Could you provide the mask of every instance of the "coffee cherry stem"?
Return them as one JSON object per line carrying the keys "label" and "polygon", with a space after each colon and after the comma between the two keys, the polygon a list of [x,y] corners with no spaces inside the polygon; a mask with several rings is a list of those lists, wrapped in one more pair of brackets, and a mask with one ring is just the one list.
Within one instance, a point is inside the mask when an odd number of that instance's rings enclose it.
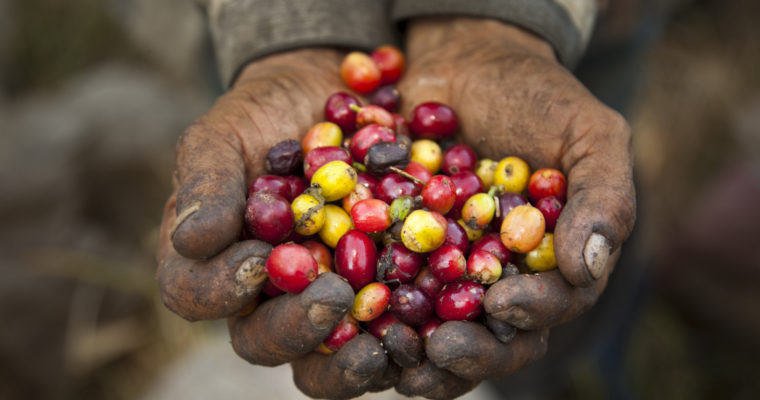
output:
{"label": "coffee cherry stem", "polygon": [[425,184],[424,182],[410,174],[396,167],[389,167],[389,171],[390,170],[410,180],[419,185],[424,186]]}
{"label": "coffee cherry stem", "polygon": [[359,106],[355,104],[350,104],[349,107],[352,111],[359,112],[362,110],[362,107]]}

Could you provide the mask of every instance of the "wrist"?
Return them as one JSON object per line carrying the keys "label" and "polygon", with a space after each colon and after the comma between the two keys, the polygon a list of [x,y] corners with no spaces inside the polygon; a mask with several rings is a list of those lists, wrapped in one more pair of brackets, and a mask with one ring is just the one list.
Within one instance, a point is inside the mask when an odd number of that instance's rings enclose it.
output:
{"label": "wrist", "polygon": [[526,53],[545,58],[557,62],[557,58],[553,48],[546,40],[526,30],[512,24],[492,19],[465,17],[424,17],[408,21],[407,34],[407,54],[409,59],[414,59],[426,53],[443,49],[449,49],[453,50],[452,56],[474,49],[484,49],[486,44],[494,44],[505,51]]}

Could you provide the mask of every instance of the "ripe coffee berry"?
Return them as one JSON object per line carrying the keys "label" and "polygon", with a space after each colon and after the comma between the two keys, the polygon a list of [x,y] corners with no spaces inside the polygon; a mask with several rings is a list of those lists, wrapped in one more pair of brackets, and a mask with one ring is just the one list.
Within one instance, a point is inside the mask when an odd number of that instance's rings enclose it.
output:
{"label": "ripe coffee berry", "polygon": [[269,280],[277,287],[282,290],[289,293],[300,293],[318,276],[318,266],[316,261],[312,256],[308,249],[298,244],[282,244],[274,248],[266,261],[265,270],[269,276]]}

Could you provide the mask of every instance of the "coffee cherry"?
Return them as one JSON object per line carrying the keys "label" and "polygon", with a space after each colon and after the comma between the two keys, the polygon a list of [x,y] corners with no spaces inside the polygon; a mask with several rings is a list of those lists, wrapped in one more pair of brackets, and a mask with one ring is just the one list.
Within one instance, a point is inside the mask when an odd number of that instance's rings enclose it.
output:
{"label": "coffee cherry", "polygon": [[463,253],[467,253],[469,246],[469,239],[466,232],[463,227],[458,224],[454,219],[447,218],[447,229],[446,238],[443,244],[448,244],[453,245],[459,248]]}
{"label": "coffee cherry", "polygon": [[445,321],[458,320],[473,320],[482,314],[483,310],[482,302],[485,295],[485,289],[481,284],[469,281],[461,281],[446,285],[439,294],[435,302],[435,310],[438,317]]}
{"label": "coffee cherry", "polygon": [[321,274],[325,272],[333,272],[333,258],[328,248],[323,244],[315,240],[309,240],[300,244],[307,249],[317,262],[318,268],[318,274]]}
{"label": "coffee cherry", "polygon": [[269,280],[276,286],[282,290],[289,293],[300,293],[318,276],[318,266],[316,261],[305,247],[297,244],[282,244],[274,248],[267,259],[265,266],[265,270],[269,276]]}
{"label": "coffee cherry", "polygon": [[377,259],[377,252],[374,243],[366,233],[354,229],[345,233],[338,242],[335,249],[335,269],[338,274],[346,279],[353,289],[357,291],[375,279]]}
{"label": "coffee cherry", "polygon": [[436,249],[442,245],[446,237],[447,223],[445,218],[438,213],[430,211],[420,210],[415,210],[405,219],[401,234],[402,241],[407,248],[418,253],[424,253],[432,251]]}
{"label": "coffee cherry", "polygon": [[410,161],[406,168],[403,170],[407,173],[426,184],[427,184],[432,177],[433,176],[430,172],[426,167],[419,163],[414,161]]}
{"label": "coffee cherry", "polygon": [[442,282],[433,274],[428,267],[423,267],[420,271],[414,281],[414,285],[419,288],[427,295],[432,299],[435,299],[445,284]]}
{"label": "coffee cherry", "polygon": [[249,188],[248,193],[249,198],[254,193],[258,192],[276,194],[286,199],[291,195],[291,188],[288,180],[282,177],[274,175],[262,175],[255,179]]}
{"label": "coffee cherry", "polygon": [[356,118],[357,112],[350,106],[360,106],[359,100],[352,95],[344,92],[338,92],[331,95],[327,100],[325,104],[324,111],[325,119],[328,121],[338,125],[343,132],[350,133],[356,130]]}
{"label": "coffee cherry", "polygon": [[246,230],[250,237],[262,240],[271,244],[277,244],[287,238],[293,228],[294,220],[294,216],[289,203],[282,197],[278,195],[266,192],[257,192],[247,199],[245,210],[244,218]]}
{"label": "coffee cherry", "polygon": [[342,161],[350,165],[352,161],[349,152],[344,148],[336,146],[325,146],[323,147],[315,148],[307,154],[304,160],[303,169],[306,179],[311,180],[316,171],[324,165],[332,161]]}
{"label": "coffee cherry", "polygon": [[457,247],[450,245],[443,245],[430,254],[428,263],[430,272],[443,283],[447,283],[456,281],[463,277],[467,270],[466,261],[463,253]]}
{"label": "coffee cherry", "polygon": [[398,143],[394,142],[381,142],[372,146],[366,154],[364,161],[368,172],[378,175],[386,174],[390,172],[395,168],[400,170],[406,167],[409,162],[409,149]]}
{"label": "coffee cherry", "polygon": [[409,196],[400,196],[393,200],[390,207],[390,212],[391,220],[395,223],[404,221],[410,213],[416,209],[415,205],[415,201]]}
{"label": "coffee cherry", "polygon": [[387,175],[381,180],[376,188],[375,194],[377,198],[389,204],[390,204],[397,198],[404,196],[409,196],[413,197],[419,195],[421,191],[420,186],[408,179],[396,173],[392,173]]}
{"label": "coffee cherry", "polygon": [[448,216],[457,219],[461,216],[461,211],[463,206],[468,199],[477,193],[482,192],[482,183],[475,173],[471,171],[463,171],[451,176],[451,180],[453,181],[456,188],[456,200]]}
{"label": "coffee cherry", "polygon": [[401,76],[403,72],[405,61],[403,53],[397,48],[391,45],[384,45],[375,49],[370,56],[381,72],[381,80],[383,84],[389,84],[397,82]]}
{"label": "coffee cherry", "polygon": [[355,204],[351,210],[351,215],[355,228],[363,232],[371,233],[372,232],[381,232],[388,228],[391,224],[390,208],[388,204],[378,199],[365,199]]}
{"label": "coffee cherry", "polygon": [[428,102],[419,105],[414,108],[411,120],[409,126],[412,134],[419,138],[438,140],[451,136],[455,133],[458,128],[458,119],[455,112],[449,107],[441,103],[433,102]]}
{"label": "coffee cherry", "polygon": [[480,229],[473,229],[461,219],[458,219],[457,222],[464,230],[467,236],[468,240],[472,242],[478,240],[483,236],[484,231]]}
{"label": "coffee cherry", "polygon": [[383,282],[390,282],[407,283],[412,281],[418,274],[424,261],[424,256],[420,254],[413,252],[405,247],[400,243],[395,242],[390,244],[381,252],[378,263],[377,274],[377,280]]}
{"label": "coffee cherry", "polygon": [[437,317],[433,316],[429,321],[419,327],[418,327],[417,331],[420,337],[426,342],[437,328],[444,322]]}
{"label": "coffee cherry", "polygon": [[358,162],[363,162],[369,148],[378,143],[383,142],[395,142],[396,138],[394,133],[390,128],[375,124],[370,124],[358,130],[352,138],[349,148],[351,154],[354,160]]}
{"label": "coffee cherry", "polygon": [[369,199],[373,198],[372,192],[365,186],[357,184],[352,192],[348,196],[344,197],[342,201],[343,209],[350,214],[352,209],[355,204],[363,200]]}
{"label": "coffee cherry", "polygon": [[442,162],[442,171],[450,176],[462,171],[474,171],[477,163],[477,156],[472,148],[463,144],[455,144],[449,148],[443,153]]}
{"label": "coffee cherry", "polygon": [[381,316],[387,309],[390,301],[391,291],[385,284],[378,282],[374,282],[368,284],[359,290],[355,297],[353,305],[350,311],[350,315],[359,321],[366,322],[371,321]]}
{"label": "coffee cherry", "polygon": [[498,163],[490,159],[482,159],[477,162],[475,169],[475,173],[480,179],[482,183],[482,187],[483,191],[487,191],[494,183],[494,176]]}
{"label": "coffee cherry", "polygon": [[550,196],[554,196],[564,203],[566,196],[566,192],[567,186],[565,176],[558,170],[550,168],[542,168],[534,172],[530,177],[528,184],[528,197],[534,205],[542,198]]}
{"label": "coffee cherry", "polygon": [[[397,110],[401,100],[401,96],[395,85],[387,85],[379,88],[373,93],[370,99],[371,104],[381,107],[391,113]],[[395,129],[395,117],[394,120],[394,125],[391,127]]]}
{"label": "coffee cherry", "polygon": [[291,205],[295,221],[295,231],[299,234],[306,236],[314,235],[319,232],[324,225],[326,216],[323,202],[316,197],[308,193],[304,193],[294,199]]}
{"label": "coffee cherry", "polygon": [[283,177],[288,183],[290,187],[290,195],[286,199],[289,201],[291,201],[304,192],[308,186],[308,183],[305,178],[300,176],[291,175],[289,176],[285,176]]}
{"label": "coffee cherry", "polygon": [[471,253],[467,261],[467,275],[469,279],[484,285],[489,285],[498,281],[502,273],[502,267],[500,262],[494,255],[487,251],[483,250],[474,250]]}
{"label": "coffee cherry", "polygon": [[401,115],[393,112],[393,116],[395,121],[395,125],[394,130],[398,136],[402,135],[410,138],[410,131],[409,133],[408,123],[405,118]]}
{"label": "coffee cherry", "polygon": [[426,167],[431,174],[437,173],[440,169],[442,161],[442,151],[439,145],[434,141],[426,139],[417,140],[412,143],[410,154],[411,160],[412,161],[419,163]]}
{"label": "coffee cherry", "polygon": [[543,238],[545,231],[545,221],[541,212],[537,209],[529,205],[522,205],[516,207],[510,211],[504,219],[501,227],[500,234],[502,242],[510,251],[522,253],[526,253],[537,247]]}
{"label": "coffee cherry", "polygon": [[505,265],[511,261],[511,254],[501,241],[498,233],[490,233],[485,235],[480,239],[473,243],[471,250],[472,252],[480,250],[488,251],[496,257],[501,265]]}
{"label": "coffee cherry", "polygon": [[546,233],[537,247],[527,253],[525,259],[526,265],[533,271],[539,272],[551,270],[557,267],[557,262],[555,256],[553,241],[553,234],[549,233]]}
{"label": "coffee cherry", "polygon": [[368,188],[374,196],[378,183],[379,185],[379,180],[371,175],[365,172],[359,172],[357,178],[357,185],[362,185]]}
{"label": "coffee cherry", "polygon": [[318,147],[335,146],[341,146],[343,139],[343,135],[341,129],[337,124],[330,122],[321,122],[316,124],[309,130],[301,141],[304,155],[308,155],[309,152]]}
{"label": "coffee cherry", "polygon": [[535,206],[543,215],[545,219],[546,229],[547,232],[553,232],[564,205],[556,196],[550,196],[539,199]]}
{"label": "coffee cherry", "polygon": [[343,347],[345,344],[358,334],[360,329],[358,321],[350,314],[345,314],[337,326],[316,350],[318,352],[322,354],[329,355]]}
{"label": "coffee cherry", "polygon": [[340,68],[340,74],[346,84],[353,90],[362,94],[370,93],[380,85],[382,76],[381,71],[372,59],[366,54],[359,52],[350,52],[344,59]]}
{"label": "coffee cherry", "polygon": [[524,197],[516,193],[506,192],[497,196],[496,200],[498,203],[499,214],[493,220],[491,226],[494,231],[499,232],[504,218],[514,207],[527,204],[529,202]]}
{"label": "coffee cherry", "polygon": [[422,200],[422,206],[445,215],[453,207],[456,200],[456,188],[452,180],[448,177],[444,175],[435,175],[430,180],[423,188],[421,192]]}
{"label": "coffee cherry", "polygon": [[324,244],[334,249],[341,237],[353,227],[352,221],[348,214],[341,208],[331,204],[327,204],[324,209],[326,214],[325,223],[321,230],[319,232],[319,236]]}
{"label": "coffee cherry", "polygon": [[395,315],[389,312],[385,312],[375,319],[370,322],[367,326],[367,331],[378,339],[382,341],[382,337],[387,333],[387,328],[391,325],[398,323],[401,323]]}
{"label": "coffee cherry", "polygon": [[489,225],[493,218],[496,210],[496,205],[494,199],[491,195],[484,193],[477,193],[468,199],[463,206],[461,211],[462,219],[472,229],[482,230]]}
{"label": "coffee cherry", "polygon": [[424,324],[432,317],[433,309],[432,300],[421,290],[414,286],[406,284],[402,284],[392,292],[390,303],[390,311],[402,322],[412,326],[419,326]]}
{"label": "coffee cherry", "polygon": [[269,173],[276,175],[291,175],[299,172],[303,157],[302,144],[295,140],[286,140],[278,143],[268,150],[266,161],[266,168]]}
{"label": "coffee cherry", "polygon": [[321,188],[321,194],[327,203],[343,198],[355,189],[357,178],[357,172],[349,165],[342,161],[331,161],[318,169],[311,179],[311,185]]}
{"label": "coffee cherry", "polygon": [[377,105],[368,105],[363,107],[356,106],[352,106],[353,109],[357,111],[357,115],[356,119],[357,127],[363,127],[372,124],[377,124],[388,128],[392,130],[395,128],[395,119],[389,111]]}
{"label": "coffee cherry", "polygon": [[498,163],[494,176],[494,185],[499,185],[503,186],[503,190],[507,192],[517,193],[521,193],[526,189],[529,177],[530,177],[530,169],[526,162],[517,157],[506,157]]}

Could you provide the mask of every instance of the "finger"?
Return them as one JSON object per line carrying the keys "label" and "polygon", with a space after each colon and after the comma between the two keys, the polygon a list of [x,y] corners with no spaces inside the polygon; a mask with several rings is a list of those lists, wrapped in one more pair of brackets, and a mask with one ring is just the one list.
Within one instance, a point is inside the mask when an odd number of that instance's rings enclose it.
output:
{"label": "finger", "polygon": [[458,397],[470,391],[476,387],[479,382],[465,379],[455,375],[445,369],[439,368],[429,360],[425,360],[419,367],[403,369],[400,379],[396,387],[396,391],[401,394],[409,397],[420,396],[431,399],[450,399]]}
{"label": "finger", "polygon": [[388,360],[388,365],[382,375],[375,377],[367,388],[367,392],[379,392],[387,390],[395,386],[399,382],[403,368],[401,367],[391,360]]}
{"label": "finger", "polygon": [[349,341],[336,353],[329,355],[325,355],[313,352],[292,362],[294,381],[299,390],[311,397],[317,398],[342,399],[356,397],[366,392],[373,384],[375,380],[383,380],[388,361],[379,342],[374,336],[367,334],[360,334]]}
{"label": "finger", "polygon": [[618,249],[607,261],[608,265],[604,269],[604,275],[595,281],[591,287],[576,287],[567,282],[558,270],[533,274],[521,274],[506,277],[491,286],[486,293],[484,300],[485,311],[493,317],[521,329],[530,330],[552,327],[572,320],[593,306],[606,286],[609,276],[620,253]]}
{"label": "finger", "polygon": [[383,347],[388,353],[392,360],[402,367],[411,368],[418,366],[424,357],[424,348],[422,339],[413,328],[403,323],[396,323],[389,326],[382,338]]}
{"label": "finger", "polygon": [[441,325],[428,340],[426,347],[428,358],[440,368],[444,368],[462,378],[475,381],[505,376],[540,358],[545,354],[547,349],[548,329],[537,331],[524,331],[518,332],[514,339],[508,344],[504,344],[497,340],[482,324],[463,321],[450,321]]}
{"label": "finger", "polygon": [[287,294],[264,302],[250,315],[243,317],[232,317],[227,321],[233,348],[239,356],[253,364],[271,366],[291,361],[313,350],[332,332],[353,302],[353,291],[348,283],[335,274],[327,272],[321,275],[299,295]]}
{"label": "finger", "polygon": [[158,266],[157,277],[162,299],[167,308],[190,321],[219,319],[233,315],[250,303],[258,296],[267,276],[264,270],[266,260],[272,249],[272,245],[256,240],[237,242],[221,253],[208,260],[193,260],[185,258],[175,252],[170,252]]}
{"label": "finger", "polygon": [[187,130],[180,139],[177,145],[177,162],[176,183],[178,189],[176,199],[176,219],[169,229],[170,238],[176,251],[184,257],[195,259],[207,258],[216,254],[238,238],[242,227],[246,188],[245,164],[241,154],[241,146],[232,130],[199,122]]}
{"label": "finger", "polygon": [[620,115],[598,104],[594,114],[587,113],[576,118],[569,128],[571,132],[570,146],[562,158],[563,169],[568,172],[568,201],[561,214],[555,230],[555,250],[558,266],[564,277],[573,285],[587,287],[604,275],[610,253],[619,247],[630,234],[635,220],[636,204],[632,173],[631,130]]}

